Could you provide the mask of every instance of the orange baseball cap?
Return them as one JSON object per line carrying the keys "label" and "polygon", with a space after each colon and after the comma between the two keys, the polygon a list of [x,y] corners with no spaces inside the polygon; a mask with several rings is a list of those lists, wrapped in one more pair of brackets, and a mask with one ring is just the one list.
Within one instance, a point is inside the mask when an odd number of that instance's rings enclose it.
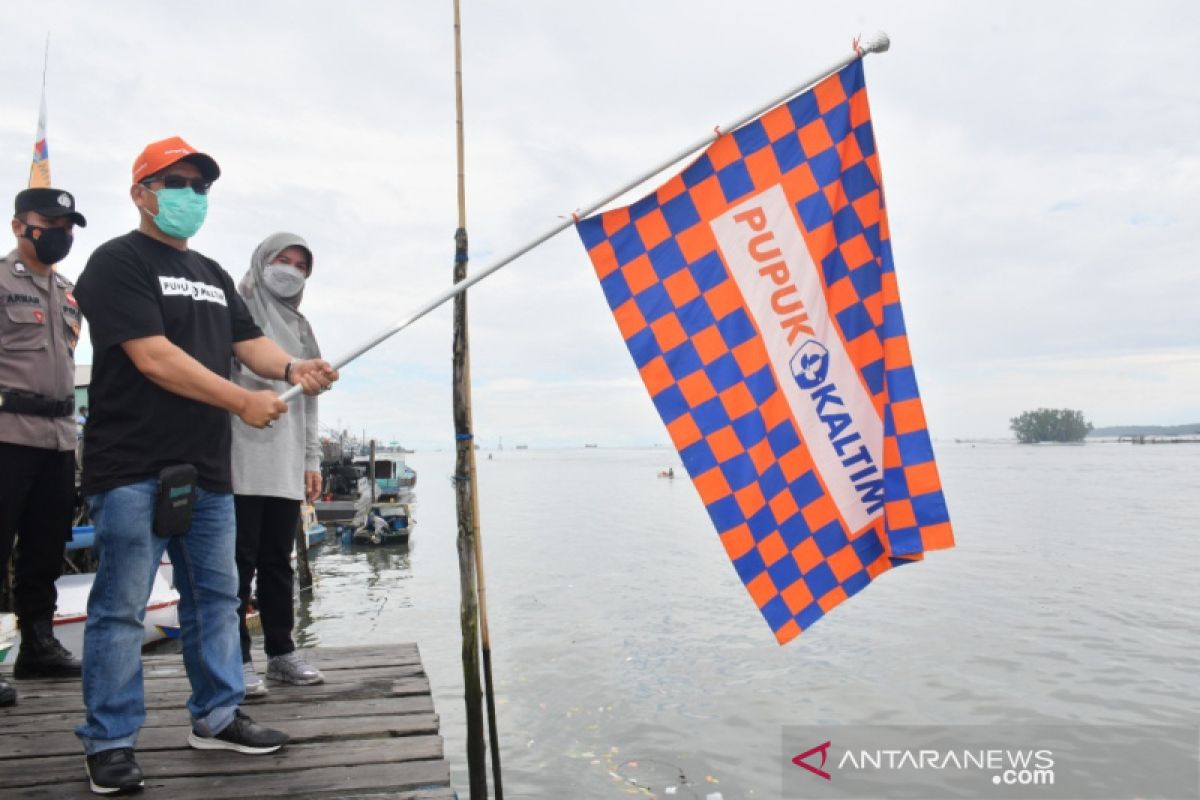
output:
{"label": "orange baseball cap", "polygon": [[199,152],[181,138],[176,136],[154,142],[146,146],[133,163],[132,177],[134,183],[153,175],[180,161],[187,161],[196,165],[205,179],[214,182],[220,175],[220,169],[216,162],[209,155]]}

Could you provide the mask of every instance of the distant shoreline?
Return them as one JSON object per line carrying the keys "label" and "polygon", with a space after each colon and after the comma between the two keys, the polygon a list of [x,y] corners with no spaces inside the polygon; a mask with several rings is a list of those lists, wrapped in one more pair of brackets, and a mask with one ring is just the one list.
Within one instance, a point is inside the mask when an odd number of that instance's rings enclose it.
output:
{"label": "distant shoreline", "polygon": [[1181,436],[1200,436],[1200,422],[1182,425],[1169,426],[1145,425],[1111,426],[1100,428],[1095,428],[1088,434],[1088,438],[1102,438],[1140,436],[1170,437]]}

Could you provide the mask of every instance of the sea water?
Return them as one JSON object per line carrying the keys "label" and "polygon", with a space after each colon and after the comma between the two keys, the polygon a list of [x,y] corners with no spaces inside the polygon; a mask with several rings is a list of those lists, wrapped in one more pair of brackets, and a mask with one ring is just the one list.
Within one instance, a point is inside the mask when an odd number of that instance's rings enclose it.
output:
{"label": "sea water", "polygon": [[[1023,446],[1007,443],[937,443],[936,449],[958,546],[885,574],[788,645],[780,647],[741,585],[675,452],[669,448],[479,451],[478,460],[482,535],[505,791],[508,798],[776,798],[786,763],[780,758],[782,726],[821,724],[969,724],[1050,722],[1195,725],[1200,713],[1200,580],[1200,446],[1091,443],[1080,446]],[[297,639],[301,645],[354,645],[415,640],[431,680],[454,784],[465,796],[466,776],[452,452],[413,453],[406,458],[419,475],[412,545],[345,549],[325,544],[313,561],[319,584],[299,609]],[[674,466],[674,481],[657,475]]]}

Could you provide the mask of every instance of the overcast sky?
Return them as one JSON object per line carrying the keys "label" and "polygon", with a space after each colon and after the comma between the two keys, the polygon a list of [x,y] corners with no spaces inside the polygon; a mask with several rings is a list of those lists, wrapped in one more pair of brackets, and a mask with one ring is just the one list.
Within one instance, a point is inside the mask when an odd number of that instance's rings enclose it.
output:
{"label": "overcast sky", "polygon": [[[464,25],[468,216],[474,266],[482,266],[670,154],[842,56],[856,34],[887,30],[893,50],[866,60],[867,81],[887,192],[893,247],[917,373],[934,438],[1006,436],[1009,417],[1038,406],[1080,408],[1094,424],[1200,422],[1200,299],[1195,256],[1200,242],[1200,6],[1194,3],[964,3],[636,2],[465,2]],[[94,246],[137,225],[128,193],[132,160],[147,142],[175,134],[216,158],[223,169],[205,226],[191,243],[240,279],[258,242],[273,231],[290,230],[310,240],[316,265],[304,305],[327,355],[336,356],[444,288],[450,281],[456,220],[451,4],[447,2],[292,2],[59,2],[5,17],[0,96],[0,184],[13,194],[25,185],[37,118],[44,37],[50,30],[49,145],[54,185],[72,191],[88,221],[62,271],[74,278]],[[617,332],[579,238],[569,230],[471,291],[475,434],[486,445],[648,444],[669,441]],[[449,305],[346,369],[342,384],[322,400],[322,421],[419,448],[451,446]]]}

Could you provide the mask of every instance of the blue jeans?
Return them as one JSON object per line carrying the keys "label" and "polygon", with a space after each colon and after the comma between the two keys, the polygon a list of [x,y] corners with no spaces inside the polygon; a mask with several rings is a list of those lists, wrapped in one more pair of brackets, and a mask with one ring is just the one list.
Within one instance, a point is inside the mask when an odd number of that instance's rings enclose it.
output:
{"label": "blue jeans", "polygon": [[89,599],[84,639],[83,688],[87,722],[76,729],[88,755],[110,749],[136,746],[138,732],[146,718],[141,653],[145,608],[164,549],[171,555],[176,588],[180,595],[179,614],[184,661],[192,692],[187,704],[195,730],[204,736],[218,733],[231,723],[244,694],[238,627],[238,575],[235,562],[236,529],[232,494],[198,489],[189,532],[185,536],[166,539],[156,536],[152,530],[158,481],[151,479],[96,494],[88,498],[95,529],[95,551],[100,561]]}

